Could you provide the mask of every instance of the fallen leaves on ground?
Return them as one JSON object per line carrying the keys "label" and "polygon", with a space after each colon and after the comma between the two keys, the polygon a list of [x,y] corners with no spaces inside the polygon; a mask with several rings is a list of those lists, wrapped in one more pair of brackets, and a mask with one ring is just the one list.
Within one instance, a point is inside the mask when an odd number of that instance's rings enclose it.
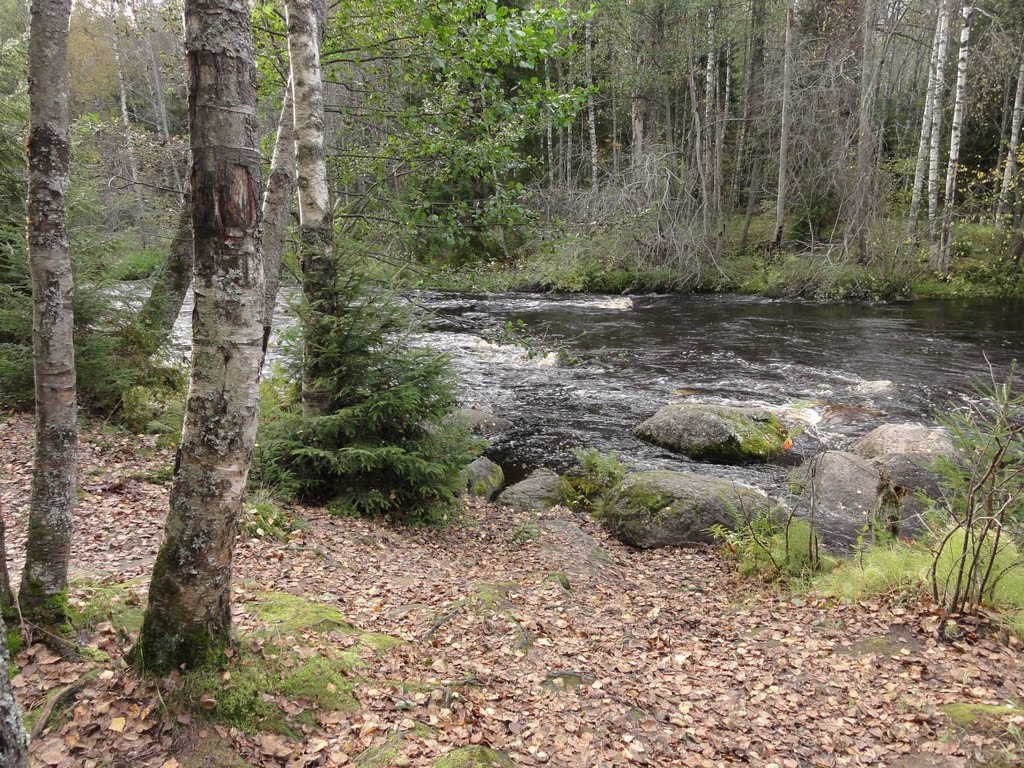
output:
{"label": "fallen leaves on ground", "polygon": [[[944,643],[931,631],[925,609],[882,601],[854,606],[775,594],[769,588],[740,583],[714,551],[704,549],[633,552],[607,537],[598,527],[560,507],[538,516],[467,501],[464,521],[442,530],[393,528],[377,522],[334,518],[317,509],[297,510],[307,523],[284,542],[240,537],[236,553],[235,615],[242,641],[258,651],[271,625],[254,608],[267,593],[288,593],[338,609],[353,626],[406,641],[379,647],[359,641],[349,628],[281,630],[300,663],[346,651],[359,661],[350,676],[357,707],[334,712],[278,696],[272,702],[288,715],[314,714],[297,732],[247,734],[210,720],[217,698],[186,710],[175,696],[175,682],[142,680],[127,669],[122,657],[129,643],[110,623],[100,622],[81,640],[110,656],[107,660],[63,662],[37,642],[19,655],[15,691],[23,707],[35,713],[66,686],[86,681],[31,745],[38,766],[153,766],[231,765],[222,758],[238,754],[251,766],[428,766],[455,747],[481,744],[504,752],[519,766],[863,766],[981,766],[1015,758],[1000,734],[959,731],[941,713],[941,705],[960,702],[996,704],[1024,699],[1020,651],[980,632],[972,642]],[[146,439],[91,431],[84,435],[81,461],[82,498],[72,564],[75,577],[119,583],[147,574],[158,544],[168,488],[146,480],[171,458]],[[3,504],[14,571],[23,544],[30,474],[31,420],[15,416],[0,425]],[[143,579],[127,588],[144,601]],[[89,600],[85,587],[74,590],[72,599]]]}

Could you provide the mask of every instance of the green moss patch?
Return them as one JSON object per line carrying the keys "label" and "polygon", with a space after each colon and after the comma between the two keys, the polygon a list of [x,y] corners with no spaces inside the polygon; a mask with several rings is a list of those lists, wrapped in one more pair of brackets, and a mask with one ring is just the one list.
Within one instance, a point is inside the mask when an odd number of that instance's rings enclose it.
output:
{"label": "green moss patch", "polygon": [[324,633],[336,630],[351,632],[356,631],[339,610],[331,606],[286,593],[268,593],[258,597],[256,601],[246,606],[249,611],[272,631],[282,634],[305,632]]}
{"label": "green moss patch", "polygon": [[69,599],[69,620],[74,628],[93,630],[103,623],[109,623],[120,637],[125,637],[138,633],[141,628],[146,604],[147,581],[143,576],[124,582],[115,584],[85,581],[72,584],[72,595]]}
{"label": "green moss patch", "polygon": [[486,747],[476,746],[459,748],[452,751],[435,761],[434,768],[516,768],[515,763],[504,753]]}
{"label": "green moss patch", "polygon": [[358,768],[389,768],[399,753],[404,737],[402,733],[394,733],[382,744],[370,747],[355,757],[354,764]]}
{"label": "green moss patch", "polygon": [[306,660],[302,660],[284,651],[277,655],[265,648],[263,655],[245,652],[225,668],[197,670],[184,680],[183,692],[189,707],[207,714],[214,720],[249,733],[267,731],[288,735],[297,735],[301,726],[315,724],[315,711],[347,711],[357,708],[358,703],[352,694],[354,683],[351,666],[346,659],[321,656]]}
{"label": "green moss patch", "polygon": [[1002,734],[1007,730],[1011,719],[1024,717],[1024,708],[1010,706],[992,705],[961,702],[942,706],[941,710],[954,725],[964,730],[995,734]]}

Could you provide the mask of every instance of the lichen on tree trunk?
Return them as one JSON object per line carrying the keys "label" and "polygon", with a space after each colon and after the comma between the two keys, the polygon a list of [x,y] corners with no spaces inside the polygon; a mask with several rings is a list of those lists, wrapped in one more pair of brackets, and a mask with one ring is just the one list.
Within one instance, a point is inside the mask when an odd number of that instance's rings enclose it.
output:
{"label": "lichen on tree trunk", "polygon": [[10,662],[6,640],[6,630],[2,617],[0,617],[0,668],[0,765],[4,768],[28,768],[28,737],[24,728],[19,707],[15,699],[8,672]]}
{"label": "lichen on tree trunk", "polygon": [[164,539],[155,563],[143,628],[131,655],[135,664],[160,674],[213,660],[231,637],[230,593],[233,549],[257,426],[259,379],[266,343],[263,322],[264,277],[258,235],[261,208],[260,163],[256,109],[256,77],[248,5],[241,0],[186,0],[185,29],[190,78],[189,93],[192,163],[191,173],[195,300],[191,379],[185,419],[177,457]]}

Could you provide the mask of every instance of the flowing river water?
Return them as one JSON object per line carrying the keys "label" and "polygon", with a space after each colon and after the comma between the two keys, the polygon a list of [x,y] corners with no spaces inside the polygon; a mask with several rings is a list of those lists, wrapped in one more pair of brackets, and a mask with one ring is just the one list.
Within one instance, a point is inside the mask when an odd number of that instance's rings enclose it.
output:
{"label": "flowing river water", "polygon": [[[932,422],[935,412],[965,402],[975,385],[989,378],[989,363],[1002,376],[1014,359],[1024,358],[1024,302],[956,303],[946,301],[867,305],[825,305],[730,296],[573,296],[420,292],[406,297],[421,308],[426,329],[421,343],[451,355],[462,402],[506,418],[514,424],[488,450],[513,482],[542,464],[563,471],[572,461],[575,447],[617,452],[625,461],[642,467],[688,469],[716,474],[761,487],[777,486],[786,469],[761,466],[737,468],[694,463],[631,437],[631,429],[668,402],[688,401],[766,405],[786,410],[827,447],[841,447],[878,424],[893,421]],[[175,333],[186,345],[191,306],[185,306]],[[278,327],[290,320],[282,308]]]}

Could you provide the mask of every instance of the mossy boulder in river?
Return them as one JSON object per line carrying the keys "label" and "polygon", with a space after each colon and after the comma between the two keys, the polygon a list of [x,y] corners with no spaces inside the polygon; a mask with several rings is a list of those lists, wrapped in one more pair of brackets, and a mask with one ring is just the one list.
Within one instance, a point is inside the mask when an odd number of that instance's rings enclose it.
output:
{"label": "mossy boulder in river", "polygon": [[486,457],[479,457],[468,465],[464,471],[466,492],[471,496],[489,501],[493,499],[504,487],[505,483],[504,473],[500,466]]}
{"label": "mossy boulder in river", "polygon": [[607,497],[601,516],[608,530],[627,545],[643,549],[713,542],[710,526],[719,525],[732,529],[738,516],[751,516],[772,507],[769,498],[754,490],[714,477],[685,472],[669,471],[646,471],[627,475],[618,488]]}
{"label": "mossy boulder in river", "polygon": [[860,536],[868,534],[875,520],[884,488],[879,471],[868,459],[843,451],[825,451],[792,472],[789,477],[791,490],[797,497],[797,513],[810,519],[825,544],[835,549],[855,544]]}
{"label": "mossy boulder in river", "polygon": [[759,408],[684,403],[665,406],[633,431],[641,439],[694,459],[726,463],[741,463],[773,460],[785,452],[786,430],[776,416],[767,410]]}
{"label": "mossy boulder in river", "polygon": [[560,476],[552,470],[543,467],[534,471],[525,479],[505,489],[497,498],[498,504],[522,511],[543,511],[559,504],[564,500],[564,484]]}

